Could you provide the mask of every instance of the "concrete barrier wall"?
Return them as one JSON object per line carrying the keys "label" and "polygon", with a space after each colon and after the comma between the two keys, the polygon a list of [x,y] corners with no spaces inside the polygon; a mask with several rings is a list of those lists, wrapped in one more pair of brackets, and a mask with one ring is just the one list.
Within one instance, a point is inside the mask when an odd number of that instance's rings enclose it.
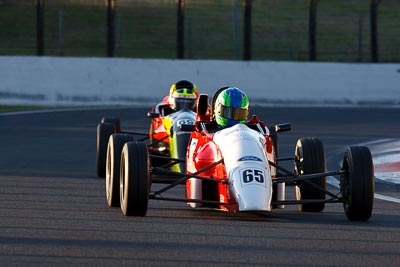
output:
{"label": "concrete barrier wall", "polygon": [[197,85],[201,93],[211,94],[222,86],[236,86],[244,90],[250,97],[252,104],[265,105],[294,105],[298,106],[313,105],[331,105],[400,106],[400,64],[359,64],[253,61],[184,60],[102,58],[28,57],[2,56],[0,60],[0,104],[59,105],[106,105],[110,104],[149,105],[159,100],[167,93],[171,84],[181,79],[189,79]]}

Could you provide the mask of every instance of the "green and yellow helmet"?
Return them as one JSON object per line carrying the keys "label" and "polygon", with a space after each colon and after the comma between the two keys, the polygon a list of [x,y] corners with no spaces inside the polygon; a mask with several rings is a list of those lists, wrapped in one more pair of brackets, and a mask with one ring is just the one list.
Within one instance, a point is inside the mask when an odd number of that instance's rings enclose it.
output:
{"label": "green and yellow helmet", "polygon": [[244,123],[247,119],[249,112],[249,101],[247,96],[244,92],[239,89],[235,87],[228,87],[220,92],[217,97],[214,104],[214,117],[218,125],[222,127],[232,126],[239,123]]}
{"label": "green and yellow helmet", "polygon": [[195,109],[198,96],[198,90],[196,86],[192,83],[189,81],[185,80],[181,80],[171,86],[169,96],[169,103],[171,107],[172,108],[176,110],[185,109],[190,109],[194,110]]}

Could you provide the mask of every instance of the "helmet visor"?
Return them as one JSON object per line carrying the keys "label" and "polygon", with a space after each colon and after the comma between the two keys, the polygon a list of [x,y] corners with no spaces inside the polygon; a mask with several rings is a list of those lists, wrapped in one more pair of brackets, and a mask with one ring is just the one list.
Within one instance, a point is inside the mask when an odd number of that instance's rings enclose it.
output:
{"label": "helmet visor", "polygon": [[239,108],[229,107],[222,105],[221,104],[218,110],[219,115],[220,115],[228,119],[240,121],[242,120],[246,120],[248,116],[249,112],[248,108]]}
{"label": "helmet visor", "polygon": [[178,110],[183,109],[195,109],[196,99],[190,98],[175,98],[174,103],[175,101],[175,106],[174,108]]}

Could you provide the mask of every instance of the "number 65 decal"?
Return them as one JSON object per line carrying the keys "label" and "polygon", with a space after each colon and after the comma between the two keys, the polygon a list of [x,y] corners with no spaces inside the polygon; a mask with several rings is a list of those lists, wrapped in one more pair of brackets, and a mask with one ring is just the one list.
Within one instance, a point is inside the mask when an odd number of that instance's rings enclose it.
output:
{"label": "number 65 decal", "polygon": [[247,169],[242,171],[242,179],[245,184],[250,183],[254,181],[259,183],[264,184],[265,180],[264,175],[264,171],[260,169]]}

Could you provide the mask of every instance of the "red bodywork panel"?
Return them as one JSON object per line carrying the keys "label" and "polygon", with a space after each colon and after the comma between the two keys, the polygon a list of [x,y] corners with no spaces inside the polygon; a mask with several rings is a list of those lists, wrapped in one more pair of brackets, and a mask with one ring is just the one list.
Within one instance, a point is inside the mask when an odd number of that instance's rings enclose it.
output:
{"label": "red bodywork panel", "polygon": [[157,140],[163,140],[163,142],[169,143],[169,138],[167,138],[168,134],[164,126],[161,115],[160,117],[153,118],[152,121],[149,133],[150,141],[151,142],[153,142]]}
{"label": "red bodywork panel", "polygon": [[[168,134],[163,124],[162,117],[163,116],[153,117],[151,124],[149,132],[150,143],[151,143],[157,140],[164,140],[162,141],[169,144],[169,138],[167,138]],[[157,105],[161,106],[165,105],[169,105],[169,97],[168,95],[163,98],[163,100]],[[159,112],[159,110],[156,110],[156,107],[152,107],[152,112]]]}

